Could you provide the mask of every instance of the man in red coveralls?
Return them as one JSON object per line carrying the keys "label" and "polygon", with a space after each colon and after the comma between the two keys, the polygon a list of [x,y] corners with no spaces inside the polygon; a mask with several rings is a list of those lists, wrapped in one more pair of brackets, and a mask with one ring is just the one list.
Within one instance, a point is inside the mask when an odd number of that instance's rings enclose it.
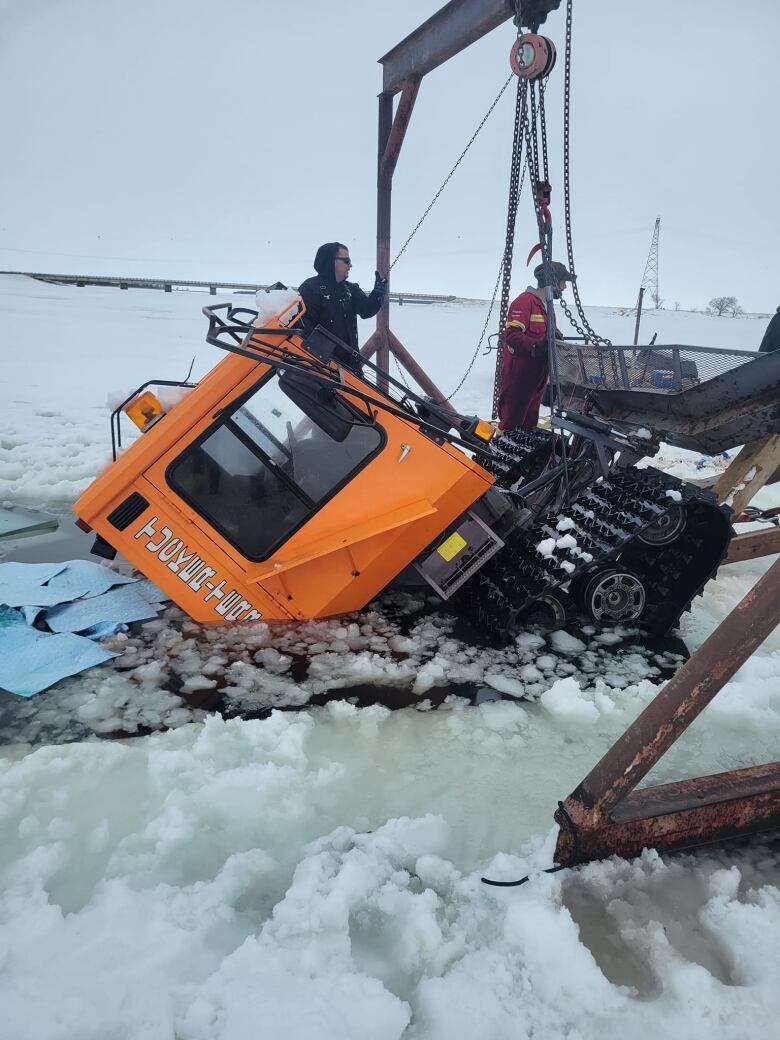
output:
{"label": "man in red coveralls", "polygon": [[[567,281],[573,281],[572,276],[562,263],[553,261],[547,265],[539,265],[534,271],[537,287],[529,287],[514,300],[508,310],[502,362],[498,408],[500,429],[505,430],[519,427],[532,428],[537,426],[540,406],[548,378],[548,350],[546,300],[546,286],[550,280],[553,298],[560,299]],[[556,323],[555,332],[559,335]]]}

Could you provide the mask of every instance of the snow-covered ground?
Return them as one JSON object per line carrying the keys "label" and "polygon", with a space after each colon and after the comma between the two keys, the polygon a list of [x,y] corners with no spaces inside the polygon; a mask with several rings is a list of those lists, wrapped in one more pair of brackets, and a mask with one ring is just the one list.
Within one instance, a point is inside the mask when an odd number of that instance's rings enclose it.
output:
{"label": "snow-covered ground", "polygon": [[[628,632],[616,649],[596,631],[542,638],[525,632],[502,652],[472,645],[446,616],[406,597],[392,597],[354,617],[287,628],[202,629],[173,609],[135,635],[114,638],[125,656],[25,702],[0,700],[3,746],[0,767],[0,1038],[247,1040],[261,1037],[447,1040],[639,1036],[640,1030],[702,1038],[774,1035],[780,1004],[776,984],[780,898],[778,845],[769,843],[666,858],[648,852],[633,863],[614,860],[551,876],[535,873],[553,860],[553,810],[659,688],[665,657],[635,648]],[[0,502],[64,509],[110,457],[107,406],[148,378],[183,379],[194,355],[197,378],[222,355],[206,344],[200,307],[215,300],[199,294],[48,286],[21,278],[1,277],[2,361],[0,375]],[[780,633],[774,633],[649,777],[654,782],[776,759],[780,733]],[[446,393],[460,381],[486,319],[484,304],[393,307],[393,329]],[[765,318],[722,319],[665,310],[648,314],[643,328],[663,341],[752,349],[761,339]],[[682,623],[688,646],[698,646],[772,561],[763,560],[726,567]],[[268,715],[268,708],[370,687],[414,693],[419,705],[396,711],[339,700]],[[494,355],[479,358],[457,402],[463,410],[488,414]],[[678,475],[703,475],[725,463],[666,448],[659,462]],[[588,313],[593,326],[616,341],[631,342],[633,318],[596,307]],[[223,692],[226,718],[185,706],[177,693],[207,696]],[[487,889],[479,876],[519,877],[535,875],[522,889]],[[100,734],[144,731],[173,727],[126,741],[105,741]],[[43,551],[32,542],[5,543],[1,551]],[[764,490],[758,504],[780,502],[778,485]],[[469,687],[476,705],[455,696],[441,697]],[[60,540],[52,551],[74,551]]]}

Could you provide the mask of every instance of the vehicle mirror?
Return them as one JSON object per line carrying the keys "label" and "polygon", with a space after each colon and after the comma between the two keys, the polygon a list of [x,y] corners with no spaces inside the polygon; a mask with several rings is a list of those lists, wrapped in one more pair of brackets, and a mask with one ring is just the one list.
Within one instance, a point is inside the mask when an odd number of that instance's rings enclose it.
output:
{"label": "vehicle mirror", "polygon": [[352,411],[331,386],[310,374],[287,369],[279,377],[279,386],[288,398],[314,423],[334,440],[338,442],[344,441],[355,424],[355,419]]}

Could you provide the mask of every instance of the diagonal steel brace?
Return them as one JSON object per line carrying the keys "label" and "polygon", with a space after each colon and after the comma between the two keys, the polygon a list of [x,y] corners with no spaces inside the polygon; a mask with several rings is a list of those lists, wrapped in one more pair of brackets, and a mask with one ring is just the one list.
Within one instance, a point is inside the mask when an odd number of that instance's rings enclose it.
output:
{"label": "diagonal steel brace", "polygon": [[780,558],[636,719],[555,813],[560,829],[555,855],[557,864],[570,865],[614,855],[633,857],[647,847],[670,851],[780,828],[780,762],[757,766],[636,790],[636,786],[780,622]]}

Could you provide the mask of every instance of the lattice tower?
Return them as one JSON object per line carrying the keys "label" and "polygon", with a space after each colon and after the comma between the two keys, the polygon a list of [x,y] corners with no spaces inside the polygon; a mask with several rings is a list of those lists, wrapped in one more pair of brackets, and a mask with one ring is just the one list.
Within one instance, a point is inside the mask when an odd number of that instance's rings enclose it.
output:
{"label": "lattice tower", "polygon": [[656,218],[652,240],[640,288],[644,288],[657,309],[660,305],[659,278],[659,268],[658,252],[660,225],[660,216]]}

